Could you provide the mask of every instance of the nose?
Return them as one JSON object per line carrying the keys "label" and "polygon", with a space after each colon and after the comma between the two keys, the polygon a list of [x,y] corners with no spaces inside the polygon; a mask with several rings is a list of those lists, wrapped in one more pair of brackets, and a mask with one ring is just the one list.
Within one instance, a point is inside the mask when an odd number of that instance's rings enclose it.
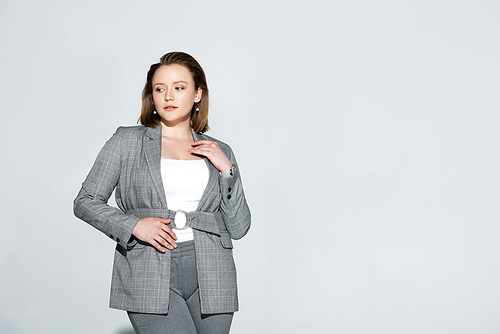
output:
{"label": "nose", "polygon": [[173,98],[172,90],[170,89],[166,89],[165,94],[165,98],[164,96],[165,101],[173,100],[174,96]]}

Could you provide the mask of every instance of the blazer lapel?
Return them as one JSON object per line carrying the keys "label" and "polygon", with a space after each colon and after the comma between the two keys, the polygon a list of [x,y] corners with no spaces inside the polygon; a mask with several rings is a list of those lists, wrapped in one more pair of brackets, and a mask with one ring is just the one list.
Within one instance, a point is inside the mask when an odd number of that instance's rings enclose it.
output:
{"label": "blazer lapel", "polygon": [[[203,158],[207,165],[209,169],[209,179],[206,187],[198,205],[197,211],[202,211],[209,198],[211,194],[215,193],[219,193],[218,189],[219,185],[219,172],[213,165],[208,158],[204,157]],[[191,129],[193,137],[195,141],[206,140],[206,138],[201,134],[196,133],[193,129]]]}
{"label": "blazer lapel", "polygon": [[145,135],[143,139],[143,148],[148,168],[150,172],[153,182],[155,188],[159,195],[161,202],[162,206],[168,209],[165,193],[161,176],[161,126],[157,125],[154,129],[147,126]]}

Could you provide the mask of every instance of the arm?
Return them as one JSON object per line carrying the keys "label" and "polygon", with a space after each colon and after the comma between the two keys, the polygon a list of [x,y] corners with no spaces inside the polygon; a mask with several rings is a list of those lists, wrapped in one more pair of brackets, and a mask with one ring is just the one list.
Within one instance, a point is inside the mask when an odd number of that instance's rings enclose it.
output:
{"label": "arm", "polygon": [[131,239],[132,233],[140,218],[129,215],[127,215],[117,208],[108,205],[107,202],[119,180],[121,168],[121,127],[116,132],[106,143],[99,153],[93,166],[82,186],[74,202],[74,212],[75,216],[85,221],[96,228],[121,245],[125,249],[131,248],[135,242],[129,243]]}
{"label": "arm", "polygon": [[189,153],[202,155],[206,156],[219,171],[225,173],[231,169],[231,165],[235,167],[233,176],[221,176],[220,182],[220,191],[222,197],[220,211],[227,229],[232,239],[239,239],[246,235],[250,227],[251,221],[251,214],[244,195],[243,188],[237,163],[234,154],[229,146],[223,143],[220,143],[204,140],[193,143]]}
{"label": "arm", "polygon": [[85,221],[110,237],[125,249],[130,249],[138,242],[132,236],[153,246],[162,252],[176,247],[175,234],[168,225],[170,220],[152,217],[140,219],[134,216],[126,214],[117,208],[108,205],[107,202],[118,183],[120,177],[122,165],[121,156],[121,140],[124,129],[120,127],[115,134],[106,143],[100,152],[79,193],[74,202],[74,212],[77,217]]}
{"label": "arm", "polygon": [[220,189],[222,197],[221,206],[221,212],[228,231],[232,239],[239,239],[246,235],[250,227],[251,221],[251,215],[244,193],[239,171],[236,161],[233,155],[231,154],[230,160],[235,167],[233,176],[222,176],[220,182]]}

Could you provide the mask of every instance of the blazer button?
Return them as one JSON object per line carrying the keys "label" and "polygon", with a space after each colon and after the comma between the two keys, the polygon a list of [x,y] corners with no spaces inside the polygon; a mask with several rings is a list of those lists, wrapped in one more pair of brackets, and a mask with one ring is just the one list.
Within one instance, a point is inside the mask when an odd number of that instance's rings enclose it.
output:
{"label": "blazer button", "polygon": [[116,242],[120,243],[120,239],[118,238],[117,237]]}
{"label": "blazer button", "polygon": [[232,188],[230,186],[228,189],[228,192],[231,192]]}
{"label": "blazer button", "polygon": [[230,199],[231,199],[231,195],[228,195],[227,198]]}
{"label": "blazer button", "polygon": [[114,240],[114,236],[111,234],[110,233],[110,238]]}

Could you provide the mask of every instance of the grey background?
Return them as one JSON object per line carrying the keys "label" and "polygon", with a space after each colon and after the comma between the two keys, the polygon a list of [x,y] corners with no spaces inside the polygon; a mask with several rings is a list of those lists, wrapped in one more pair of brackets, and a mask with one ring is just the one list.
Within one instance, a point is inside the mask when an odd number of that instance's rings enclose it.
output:
{"label": "grey background", "polygon": [[236,243],[235,255],[239,272],[241,310],[234,319],[233,333],[500,333],[499,201],[500,5],[497,1],[98,1],[23,1],[0,2],[1,174],[0,328],[2,333],[132,333],[125,313],[107,308],[114,242],[73,216],[71,203],[102,145],[120,125],[134,125],[139,115],[141,92],[149,65],[166,52],[180,50],[193,54],[206,70],[212,99],[209,134],[229,143],[237,155],[254,221],[250,235]]}

